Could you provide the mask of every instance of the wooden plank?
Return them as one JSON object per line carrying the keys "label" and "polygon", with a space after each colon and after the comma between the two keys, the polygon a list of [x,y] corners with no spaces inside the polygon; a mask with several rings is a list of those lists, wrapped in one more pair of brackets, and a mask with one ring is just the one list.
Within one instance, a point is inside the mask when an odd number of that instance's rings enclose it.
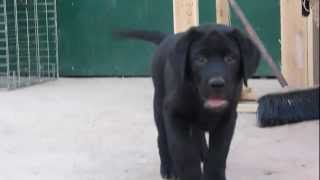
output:
{"label": "wooden plank", "polygon": [[301,13],[302,9],[301,1],[284,0],[280,0],[281,12],[281,53],[282,67],[282,71],[290,86],[295,87],[308,87],[308,65],[307,60],[308,56],[307,43],[308,45],[307,28],[307,18],[303,17]]}
{"label": "wooden plank", "polygon": [[250,87],[245,87],[244,85],[241,95],[241,101],[257,101],[257,95],[255,91]]}
{"label": "wooden plank", "polygon": [[[221,24],[231,25],[230,14],[230,9],[228,0],[216,0],[216,23]],[[257,99],[256,93],[251,89],[253,88],[243,86],[243,90],[241,96],[241,101],[256,101]]]}
{"label": "wooden plank", "polygon": [[308,18],[308,85],[311,86],[315,86],[319,85],[319,0],[314,0],[312,1],[311,2],[311,13]]}
{"label": "wooden plank", "polygon": [[173,0],[174,26],[174,31],[175,33],[184,31],[193,26],[197,26],[199,23],[199,9],[198,0]]}
{"label": "wooden plank", "polygon": [[255,102],[242,102],[240,103],[239,104],[237,110],[237,112],[242,113],[256,113],[258,108],[258,104]]}
{"label": "wooden plank", "polygon": [[230,25],[230,10],[228,0],[216,0],[216,22],[219,24],[223,24]]}

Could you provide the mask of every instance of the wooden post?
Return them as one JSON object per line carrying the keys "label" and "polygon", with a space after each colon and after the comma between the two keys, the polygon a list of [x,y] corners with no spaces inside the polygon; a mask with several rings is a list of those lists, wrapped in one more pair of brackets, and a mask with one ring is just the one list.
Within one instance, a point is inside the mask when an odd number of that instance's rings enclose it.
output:
{"label": "wooden post", "polygon": [[[316,78],[318,78],[319,70],[318,65],[316,65],[317,61],[319,64],[319,28],[316,28],[314,19],[320,14],[314,12],[317,8],[314,6],[309,16],[307,17],[302,16],[302,4],[300,0],[295,1],[289,0],[280,0],[281,4],[281,49],[282,71],[284,75],[288,82],[289,86],[301,88],[310,86],[315,84]],[[315,5],[316,1],[319,7],[319,0],[315,0],[311,2]]]}
{"label": "wooden post", "polygon": [[219,24],[223,24],[230,25],[231,21],[230,23],[230,10],[228,0],[216,0],[216,22]]}
{"label": "wooden post", "polygon": [[[228,0],[216,0],[216,14],[217,22],[218,24],[222,24],[231,25],[230,16],[230,9]],[[243,86],[243,90],[241,94],[241,100],[250,101],[255,101],[257,100],[257,96],[255,92],[251,89],[253,88]],[[243,111],[241,110],[240,110],[241,112]]]}
{"label": "wooden post", "polygon": [[198,0],[173,0],[174,21],[174,31],[175,33],[184,31],[193,26],[197,26],[199,23],[199,13]]}
{"label": "wooden post", "polygon": [[308,18],[308,86],[318,86],[319,84],[319,0],[312,0],[311,3],[311,9],[310,14]]}
{"label": "wooden post", "polygon": [[[231,24],[230,17],[230,9],[228,0],[216,0],[216,20],[218,24],[224,24],[229,25]],[[257,100],[257,96],[255,92],[249,87],[245,87],[244,85],[243,90],[241,96],[241,100],[244,100],[253,101]]]}

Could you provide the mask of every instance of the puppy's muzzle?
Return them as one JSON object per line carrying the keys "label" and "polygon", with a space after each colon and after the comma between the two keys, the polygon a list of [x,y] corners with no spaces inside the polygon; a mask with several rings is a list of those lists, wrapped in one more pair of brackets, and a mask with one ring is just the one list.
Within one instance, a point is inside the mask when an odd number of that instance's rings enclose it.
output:
{"label": "puppy's muzzle", "polygon": [[225,83],[226,85],[224,78],[220,76],[215,76],[217,77],[211,77],[208,81],[208,86],[211,88],[211,92],[204,102],[204,106],[207,110],[208,109],[215,111],[219,111],[225,109],[228,105],[229,104],[227,100],[222,96],[220,95],[223,90],[223,87],[225,87]]}
{"label": "puppy's muzzle", "polygon": [[224,77],[223,79],[220,75],[219,77],[213,77],[209,79],[208,84],[211,88],[221,88],[225,86],[225,82]]}

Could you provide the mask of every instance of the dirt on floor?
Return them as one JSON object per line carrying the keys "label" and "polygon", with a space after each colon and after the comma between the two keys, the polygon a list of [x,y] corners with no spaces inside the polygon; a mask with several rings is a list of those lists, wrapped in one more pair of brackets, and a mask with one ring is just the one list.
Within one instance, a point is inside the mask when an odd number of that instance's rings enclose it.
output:
{"label": "dirt on floor", "polygon": [[[67,79],[63,78],[56,81],[12,91],[0,91],[0,180],[160,180],[159,171],[159,161],[156,142],[156,130],[153,122],[152,107],[152,98],[153,90],[151,80],[147,78],[109,78]],[[319,121],[301,123],[293,125],[262,129],[257,127],[255,114],[240,113],[237,126],[228,161],[227,174],[229,180],[319,180]],[[249,82],[259,94],[279,87],[278,83],[272,80],[256,80]]]}

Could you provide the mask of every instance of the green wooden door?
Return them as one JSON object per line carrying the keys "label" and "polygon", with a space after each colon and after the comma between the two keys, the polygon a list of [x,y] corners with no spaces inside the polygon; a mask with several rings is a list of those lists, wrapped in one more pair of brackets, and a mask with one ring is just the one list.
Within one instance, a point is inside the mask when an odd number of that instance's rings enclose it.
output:
{"label": "green wooden door", "polygon": [[[254,27],[257,33],[275,60],[280,67],[281,50],[280,43],[280,0],[257,1],[247,0],[236,0],[242,8],[247,17],[251,23]],[[261,61],[261,63],[257,72],[257,76],[273,76],[271,71],[269,67],[265,61]],[[233,12],[231,18],[232,25],[239,27],[243,29],[240,22]]]}
{"label": "green wooden door", "polygon": [[[135,41],[115,41],[111,36],[112,29],[131,28],[157,30],[168,32],[173,32],[172,0],[100,0],[58,0],[59,45],[60,63],[60,74],[63,76],[144,76],[149,75],[149,60],[154,49],[152,45],[143,42]],[[280,35],[279,0],[273,0],[252,4],[252,0],[238,0],[244,10],[271,52],[278,60],[280,56],[280,49],[278,41]],[[215,0],[199,0],[200,8],[200,23],[215,22]],[[270,75],[268,68],[265,64],[262,64],[257,75]],[[232,16],[232,24],[240,27],[239,21]]]}
{"label": "green wooden door", "polygon": [[172,0],[112,0],[58,0],[59,27],[60,51],[60,72],[62,76],[143,76],[149,74],[149,59],[154,48],[149,44],[137,41],[115,41],[111,36],[112,29],[127,28],[151,29],[172,32]]}

